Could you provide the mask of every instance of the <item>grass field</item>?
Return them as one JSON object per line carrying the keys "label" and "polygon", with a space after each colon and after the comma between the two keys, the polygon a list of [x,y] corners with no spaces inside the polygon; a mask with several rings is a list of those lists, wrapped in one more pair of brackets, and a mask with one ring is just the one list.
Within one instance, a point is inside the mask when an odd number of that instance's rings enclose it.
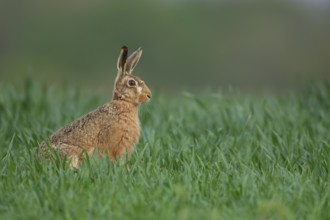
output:
{"label": "grass field", "polygon": [[233,90],[223,92],[196,94],[183,92],[174,97],[167,97],[156,92],[151,102],[140,109],[142,132],[141,139],[131,160],[127,162],[130,170],[118,163],[111,163],[105,158],[101,161],[89,160],[77,171],[68,169],[61,161],[51,164],[40,164],[36,159],[37,146],[46,137],[60,127],[110,99],[111,95],[98,92],[86,91],[65,86],[48,88],[40,84],[27,81],[24,88],[18,89],[10,85],[0,84],[0,219],[330,219],[330,176],[330,83],[315,83],[295,92],[272,95],[249,95]]}

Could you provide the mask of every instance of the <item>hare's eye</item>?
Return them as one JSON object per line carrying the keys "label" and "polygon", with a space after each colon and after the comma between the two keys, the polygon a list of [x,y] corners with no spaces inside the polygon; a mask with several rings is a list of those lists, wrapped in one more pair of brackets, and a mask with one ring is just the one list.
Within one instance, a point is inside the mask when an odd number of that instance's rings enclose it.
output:
{"label": "hare's eye", "polygon": [[135,86],[136,84],[137,83],[133,80],[129,80],[128,82],[129,86]]}

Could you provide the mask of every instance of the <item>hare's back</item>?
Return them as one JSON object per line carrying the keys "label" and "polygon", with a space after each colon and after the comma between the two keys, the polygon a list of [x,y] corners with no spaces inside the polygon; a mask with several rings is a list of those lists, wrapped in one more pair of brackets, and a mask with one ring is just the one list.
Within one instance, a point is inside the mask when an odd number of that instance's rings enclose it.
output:
{"label": "hare's back", "polygon": [[113,119],[113,114],[110,107],[106,104],[89,113],[67,125],[60,129],[51,136],[51,144],[58,144],[63,143],[78,146],[84,148],[90,147],[91,146],[95,147],[97,143],[97,137],[99,133],[103,128],[108,126],[109,122]]}

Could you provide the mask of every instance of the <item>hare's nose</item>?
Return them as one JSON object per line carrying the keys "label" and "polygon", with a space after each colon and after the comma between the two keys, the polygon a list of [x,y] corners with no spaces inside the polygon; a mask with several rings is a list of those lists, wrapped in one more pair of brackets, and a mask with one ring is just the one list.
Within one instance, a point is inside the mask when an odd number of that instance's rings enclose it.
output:
{"label": "hare's nose", "polygon": [[149,94],[146,96],[150,99],[151,98],[151,94]]}

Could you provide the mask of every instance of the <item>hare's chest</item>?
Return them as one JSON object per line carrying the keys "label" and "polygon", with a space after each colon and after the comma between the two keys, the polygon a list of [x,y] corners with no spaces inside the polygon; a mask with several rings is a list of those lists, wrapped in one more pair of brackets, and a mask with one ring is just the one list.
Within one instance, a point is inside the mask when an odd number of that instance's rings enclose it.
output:
{"label": "hare's chest", "polygon": [[129,118],[123,117],[125,118],[119,118],[113,125],[112,123],[111,129],[107,130],[107,134],[103,136],[101,141],[100,146],[104,146],[109,151],[111,159],[117,158],[118,156],[125,155],[127,151],[129,157],[133,151],[135,146],[138,142],[140,133],[139,121],[133,120]]}
{"label": "hare's chest", "polygon": [[120,127],[121,132],[120,133],[121,138],[124,142],[125,139],[127,141],[127,145],[134,145],[138,142],[140,134],[140,127],[138,118],[133,117],[129,117],[125,116],[127,117],[123,117],[118,120],[118,125],[116,126]]}
{"label": "hare's chest", "polygon": [[127,147],[131,148],[134,145],[138,142],[140,134],[140,129],[139,122],[138,118],[131,117],[130,115],[120,115],[122,116],[116,118],[115,120],[111,120],[111,123],[110,123],[103,127],[99,133],[98,137],[99,143],[97,144],[107,146],[107,148],[111,148],[113,149]]}

